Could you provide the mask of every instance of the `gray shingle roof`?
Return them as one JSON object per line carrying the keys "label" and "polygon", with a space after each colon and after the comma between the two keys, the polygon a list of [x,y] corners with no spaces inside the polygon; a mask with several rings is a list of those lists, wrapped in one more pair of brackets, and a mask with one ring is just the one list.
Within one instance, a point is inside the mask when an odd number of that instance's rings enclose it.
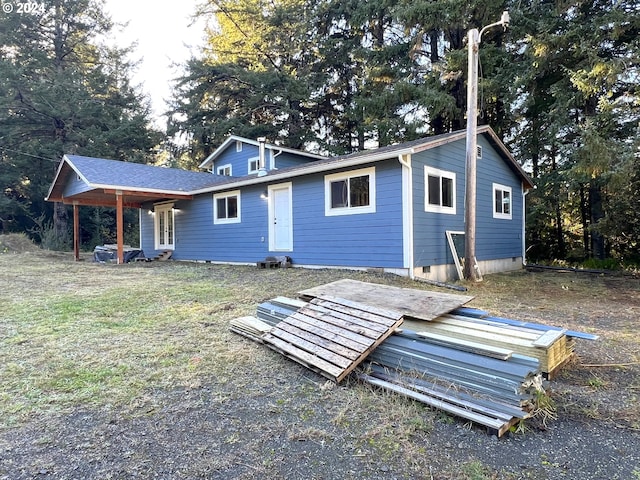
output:
{"label": "gray shingle roof", "polygon": [[97,158],[73,155],[65,155],[71,165],[91,186],[107,186],[111,188],[119,187],[125,189],[182,192],[188,192],[213,185],[221,180],[228,180],[207,172],[197,172],[173,168],[166,168],[143,164]]}

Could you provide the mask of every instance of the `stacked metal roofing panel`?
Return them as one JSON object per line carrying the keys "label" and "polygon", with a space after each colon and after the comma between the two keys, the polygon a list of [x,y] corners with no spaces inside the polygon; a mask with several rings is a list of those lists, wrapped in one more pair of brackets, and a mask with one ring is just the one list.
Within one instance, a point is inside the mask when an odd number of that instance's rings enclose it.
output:
{"label": "stacked metal roofing panel", "polygon": [[[481,333],[476,340],[448,335],[446,331],[430,331],[424,326],[438,324],[439,318],[429,322],[417,323],[405,320],[406,325],[381,343],[370,353],[357,375],[362,380],[379,387],[399,393],[485,426],[500,436],[515,423],[529,417],[536,408],[536,402],[544,387],[540,361],[536,357],[519,352],[519,341],[514,341],[513,345],[484,342]],[[471,328],[487,329],[486,336],[492,338],[501,325],[506,332],[504,336],[517,339],[531,331],[539,331],[533,337],[546,336],[539,346],[564,345],[562,355],[572,354],[574,337],[596,339],[597,336],[579,332],[566,331],[555,327],[490,316],[487,312],[468,308],[458,308],[449,315],[471,323],[479,322]],[[257,317],[268,325],[274,326],[307,304],[303,301],[281,297],[258,305]],[[528,346],[522,351],[531,352],[533,347]]]}

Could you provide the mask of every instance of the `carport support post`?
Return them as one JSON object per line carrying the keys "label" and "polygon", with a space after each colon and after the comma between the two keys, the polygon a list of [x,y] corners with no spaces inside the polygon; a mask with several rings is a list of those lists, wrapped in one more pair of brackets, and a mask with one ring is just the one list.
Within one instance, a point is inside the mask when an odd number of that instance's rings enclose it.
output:
{"label": "carport support post", "polygon": [[80,250],[80,240],[79,217],[79,206],[77,202],[73,202],[73,243],[74,255],[75,261],[80,261],[80,256],[79,254]]}
{"label": "carport support post", "polygon": [[116,189],[116,213],[117,235],[117,264],[124,264],[123,235],[123,195],[122,191]]}

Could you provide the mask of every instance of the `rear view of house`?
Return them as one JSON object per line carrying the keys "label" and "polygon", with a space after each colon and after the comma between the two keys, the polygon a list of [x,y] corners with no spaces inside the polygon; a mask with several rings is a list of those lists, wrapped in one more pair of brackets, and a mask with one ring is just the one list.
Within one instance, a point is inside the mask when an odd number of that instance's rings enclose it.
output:
{"label": "rear view of house", "polygon": [[[461,131],[339,157],[324,157],[238,137],[231,137],[200,165],[209,171],[197,173],[153,167],[154,187],[141,177],[136,180],[126,179],[128,164],[120,162],[110,178],[92,179],[83,172],[90,167],[70,156],[65,157],[47,199],[71,203],[101,196],[111,198],[116,190],[140,211],[141,247],[148,257],[164,250],[172,250],[174,259],[181,260],[252,264],[274,254],[292,257],[293,265],[308,267],[374,268],[405,275],[440,280],[456,278],[456,259],[452,247],[464,245],[465,132]],[[477,194],[476,253],[481,272],[488,273],[521,268],[524,256],[524,195],[533,183],[489,127],[481,127],[478,136],[479,153]],[[102,159],[94,159],[94,168]]]}

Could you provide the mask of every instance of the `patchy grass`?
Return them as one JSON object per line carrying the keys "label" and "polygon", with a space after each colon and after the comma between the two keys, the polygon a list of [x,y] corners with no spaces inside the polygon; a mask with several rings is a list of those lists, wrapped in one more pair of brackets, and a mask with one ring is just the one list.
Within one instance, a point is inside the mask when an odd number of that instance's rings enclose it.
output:
{"label": "patchy grass", "polygon": [[[332,270],[273,269],[174,262],[107,265],[73,261],[72,255],[39,251],[0,256],[0,376],[4,385],[0,394],[0,431],[50,424],[57,418],[73,419],[86,430],[90,424],[80,413],[141,423],[140,431],[154,427],[158,456],[163,452],[161,423],[166,417],[176,424],[176,435],[219,440],[213,470],[241,468],[227,478],[253,478],[261,475],[276,478],[303,478],[295,473],[278,470],[284,460],[276,445],[286,442],[294,449],[293,458],[319,472],[332,470],[309,451],[345,454],[345,463],[358,463],[358,469],[344,478],[379,478],[404,471],[398,478],[480,479],[519,478],[500,474],[472,456],[450,457],[434,433],[438,428],[463,429],[457,419],[400,396],[349,380],[338,387],[262,346],[229,332],[227,323],[233,318],[254,313],[258,303],[279,295],[294,296],[300,290],[344,278],[426,289],[433,287],[394,276]],[[579,349],[581,356],[554,385],[553,397],[559,416],[606,422],[635,430],[640,423],[638,361],[640,346],[636,323],[640,309],[639,282],[622,278],[521,272],[487,276],[483,283],[467,285],[475,300],[470,304],[498,315],[543,322],[601,334],[604,339]],[[202,417],[183,422],[204,409],[216,419],[197,437]],[[261,461],[248,467],[234,455],[237,448]],[[54,444],[55,435],[46,430],[33,437],[43,445]],[[189,460],[196,466],[206,457]]]}

